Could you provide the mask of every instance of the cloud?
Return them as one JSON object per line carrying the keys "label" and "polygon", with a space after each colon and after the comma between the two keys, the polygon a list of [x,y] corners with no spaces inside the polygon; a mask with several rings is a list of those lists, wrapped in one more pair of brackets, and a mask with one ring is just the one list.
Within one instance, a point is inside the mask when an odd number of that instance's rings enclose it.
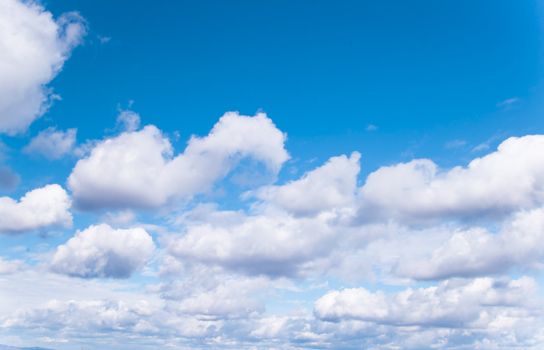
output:
{"label": "cloud", "polygon": [[486,275],[506,272],[515,267],[543,267],[544,247],[540,244],[544,239],[544,209],[540,208],[534,210],[517,213],[505,223],[499,233],[493,233],[481,228],[473,228],[466,230],[455,230],[447,241],[435,249],[427,256],[416,258],[405,257],[396,268],[396,273],[405,276],[418,279],[440,279],[458,276],[465,277]]}
{"label": "cloud", "polygon": [[465,146],[467,143],[465,140],[457,139],[449,141],[445,144],[445,148],[450,149],[460,148]]}
{"label": "cloud", "polygon": [[362,288],[353,288],[329,292],[315,302],[314,312],[319,319],[335,322],[343,320],[358,320],[380,324],[400,326],[422,326],[460,328],[487,327],[498,319],[509,315],[530,317],[531,301],[535,299],[536,282],[527,276],[519,279],[509,281],[495,280],[491,278],[479,278],[471,281],[453,280],[442,282],[436,286],[414,289],[410,288],[396,293],[387,294],[381,291],[372,292]]}
{"label": "cloud", "polygon": [[84,208],[98,208],[159,207],[174,199],[188,199],[197,194],[209,190],[216,181],[226,175],[242,157],[250,157],[264,163],[271,172],[277,173],[283,164],[289,157],[284,148],[285,135],[262,113],[253,117],[243,116],[236,113],[226,113],[215,125],[206,137],[192,137],[183,153],[175,156],[170,142],[156,127],[149,125],[138,131],[126,132],[114,138],[104,140],[95,146],[88,157],[78,161],[69,178],[68,182],[77,204]]}
{"label": "cloud", "polygon": [[5,0],[0,3],[0,22],[2,26],[0,33],[0,46],[2,50],[0,57],[0,111],[0,133],[14,134],[24,131],[33,121],[44,113],[49,106],[54,95],[47,85],[60,71],[73,48],[79,44],[85,32],[84,20],[77,13],[66,13],[56,20],[41,5],[33,1]]}
{"label": "cloud", "polygon": [[131,132],[139,129],[141,120],[139,114],[129,110],[122,110],[117,118],[117,125],[121,127],[123,129],[122,130]]}
{"label": "cloud", "polygon": [[59,159],[73,152],[76,142],[77,129],[69,129],[65,131],[60,131],[53,128],[47,128],[34,137],[28,145],[23,150],[24,152],[38,154],[49,159]]}
{"label": "cloud", "polygon": [[12,274],[21,270],[24,265],[22,261],[18,260],[6,260],[1,257],[0,258],[0,275],[11,274]]}
{"label": "cloud", "polygon": [[361,190],[361,214],[365,220],[395,219],[414,222],[431,219],[464,218],[504,215],[520,209],[536,207],[544,202],[544,135],[532,135],[521,137],[512,137],[501,143],[496,151],[483,157],[474,159],[465,167],[458,167],[442,172],[435,163],[427,159],[418,159],[381,168],[370,174]]}
{"label": "cloud", "polygon": [[360,157],[359,153],[355,152],[349,157],[343,156],[332,157],[323,165],[307,173],[301,178],[280,186],[271,186],[263,188],[259,190],[257,196],[268,203],[272,203],[288,211],[297,215],[310,215],[318,213],[325,210],[338,209],[345,207],[353,207],[357,188],[357,179],[360,169],[359,163]]}
{"label": "cloud", "polygon": [[28,192],[18,201],[8,197],[0,197],[0,232],[7,233],[14,233],[34,230],[54,226],[70,227],[72,223],[72,217],[69,211],[71,205],[71,201],[65,190],[57,184],[42,187]]}
{"label": "cloud", "polygon": [[168,283],[164,283],[158,287],[162,298],[168,301],[168,307],[184,315],[210,319],[229,319],[246,318],[260,314],[265,311],[263,297],[272,290],[282,285],[278,282],[274,283],[263,277],[247,277],[236,275],[219,273],[212,268],[201,266],[193,266]]}
{"label": "cloud", "polygon": [[305,263],[330,252],[334,244],[335,231],[330,228],[327,224],[326,218],[301,218],[297,219],[287,215],[270,216],[264,215],[248,216],[242,215],[237,218],[232,218],[225,220],[210,221],[202,224],[197,223],[187,226],[185,234],[181,238],[173,237],[168,243],[168,249],[171,254],[185,261],[193,261],[220,266],[252,275],[287,276],[296,276]]}
{"label": "cloud", "polygon": [[78,231],[69,241],[58,247],[52,259],[51,268],[55,272],[77,277],[88,278],[100,277],[127,278],[134,272],[144,266],[154,251],[155,246],[150,235],[143,228],[119,229],[114,229],[105,224],[91,226],[82,231]]}
{"label": "cloud", "polygon": [[504,109],[508,109],[512,107],[514,105],[520,102],[520,99],[517,97],[513,97],[504,100],[498,103],[497,102],[497,107]]}

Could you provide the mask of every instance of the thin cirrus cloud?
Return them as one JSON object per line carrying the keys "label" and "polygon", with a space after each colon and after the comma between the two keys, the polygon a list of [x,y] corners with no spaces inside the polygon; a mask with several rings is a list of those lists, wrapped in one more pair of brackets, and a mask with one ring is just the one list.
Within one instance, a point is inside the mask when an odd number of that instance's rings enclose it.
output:
{"label": "thin cirrus cloud", "polygon": [[127,131],[116,137],[104,140],[96,145],[90,152],[89,156],[78,161],[69,177],[68,182],[76,203],[83,208],[149,208],[163,206],[173,199],[189,199],[196,194],[208,191],[216,181],[227,175],[241,158],[248,157],[263,162],[272,173],[277,173],[289,156],[284,147],[285,136],[264,113],[253,117],[243,116],[236,113],[226,113],[214,126],[206,137],[192,137],[183,153],[175,155],[170,141],[155,126],[149,125],[138,131]]}
{"label": "thin cirrus cloud", "polygon": [[75,46],[79,45],[85,33],[85,22],[77,13],[67,13],[55,20],[52,15],[36,2],[30,1],[5,0],[0,3],[0,22],[2,26],[0,33],[0,45],[3,49],[0,58],[0,127],[0,133],[16,134],[25,131],[32,122],[46,111],[55,95],[47,85],[60,71]]}
{"label": "thin cirrus cloud", "polygon": [[28,192],[18,200],[13,199],[9,197],[0,197],[0,233],[16,233],[52,227],[69,227],[72,223],[72,216],[70,212],[71,204],[71,200],[66,192],[60,185],[52,184]]}

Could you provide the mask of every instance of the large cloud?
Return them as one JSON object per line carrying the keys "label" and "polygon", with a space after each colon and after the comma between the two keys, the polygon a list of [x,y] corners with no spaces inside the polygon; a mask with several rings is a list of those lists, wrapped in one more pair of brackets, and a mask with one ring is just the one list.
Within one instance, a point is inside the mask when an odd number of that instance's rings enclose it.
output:
{"label": "large cloud", "polygon": [[457,328],[461,327],[487,327],[499,318],[510,316],[530,315],[529,311],[534,300],[536,288],[536,282],[527,276],[516,280],[506,281],[495,280],[491,278],[481,278],[470,281],[460,281],[452,280],[443,282],[436,286],[414,289],[410,288],[396,293],[388,294],[381,291],[372,292],[363,288],[354,288],[329,292],[315,302],[315,314],[320,319],[337,322],[343,320],[358,320],[382,324],[401,326],[424,326]]}
{"label": "large cloud", "polygon": [[253,117],[241,116],[236,113],[227,113],[217,123],[206,137],[192,137],[183,153],[174,156],[171,144],[155,126],[147,126],[139,131],[126,132],[114,138],[106,140],[96,145],[88,157],[78,161],[69,178],[69,185],[78,204],[88,208],[113,207],[157,207],[165,204],[173,198],[187,198],[210,189],[214,182],[227,174],[240,158],[249,157],[262,162],[274,173],[278,172],[281,166],[289,157],[284,148],[285,135],[263,113]]}
{"label": "large cloud", "polygon": [[544,208],[515,213],[512,219],[507,221],[498,233],[494,233],[482,228],[476,228],[454,231],[449,239],[427,256],[421,258],[405,257],[395,269],[398,274],[418,279],[438,279],[456,276],[467,277],[506,272],[513,267],[542,267],[544,262],[544,248],[541,243],[544,239]]}
{"label": "large cloud", "polygon": [[268,216],[264,215],[250,216],[242,215],[236,218],[230,218],[223,213],[226,218],[207,223],[190,225],[186,228],[186,232],[181,238],[174,238],[168,243],[168,248],[171,253],[182,260],[194,261],[221,266],[253,275],[263,274],[273,276],[293,276],[299,273],[304,264],[314,259],[328,254],[334,245],[335,233],[327,223],[327,217],[317,218],[305,218],[299,219],[283,214],[276,216]]}
{"label": "large cloud", "polygon": [[52,15],[35,1],[3,0],[0,5],[0,71],[0,132],[6,132],[11,134],[23,131],[38,117],[46,110],[51,100],[52,91],[46,86],[59,72],[72,49],[79,44],[85,28],[81,18],[76,13],[69,13],[62,16],[57,20],[53,19]]}
{"label": "large cloud", "polygon": [[67,227],[72,224],[72,217],[69,211],[71,205],[71,201],[65,190],[57,184],[53,184],[27,192],[19,201],[13,199],[8,197],[0,197],[0,232],[9,233],[13,233],[33,230],[53,226],[62,226]]}
{"label": "large cloud", "polygon": [[89,227],[82,231],[77,232],[75,236],[66,243],[58,247],[52,259],[51,266],[53,271],[73,276],[86,278],[101,277],[126,278],[144,265],[151,256],[155,248],[153,241],[150,235],[143,228],[121,229],[114,229],[108,225],[102,224]]}
{"label": "large cloud", "polygon": [[516,138],[510,138],[500,144],[497,151],[481,158],[474,159],[467,167],[456,167],[448,171],[440,171],[435,163],[426,159],[420,159],[409,162],[381,168],[370,174],[361,190],[362,214],[366,220],[395,219],[410,221],[418,221],[423,219],[451,217],[476,217],[484,215],[494,216],[532,207],[544,203],[544,135],[533,135]]}
{"label": "large cloud", "polygon": [[181,222],[184,226],[184,235],[170,240],[168,246],[170,252],[182,260],[196,261],[220,266],[254,275],[262,274],[272,276],[294,276],[304,271],[314,260],[325,257],[336,248],[340,233],[351,230],[346,225],[354,214],[357,175],[359,171],[359,153],[353,153],[350,157],[344,156],[332,157],[323,165],[284,185],[266,186],[254,192],[258,199],[250,213],[239,211],[216,211],[214,207],[201,206],[186,214]]}

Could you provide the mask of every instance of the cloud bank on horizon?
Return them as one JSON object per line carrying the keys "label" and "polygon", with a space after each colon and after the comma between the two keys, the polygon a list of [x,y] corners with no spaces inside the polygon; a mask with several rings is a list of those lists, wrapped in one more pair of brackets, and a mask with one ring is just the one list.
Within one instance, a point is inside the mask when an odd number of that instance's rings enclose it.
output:
{"label": "cloud bank on horizon", "polygon": [[[544,304],[541,273],[544,263],[544,134],[534,133],[502,138],[497,146],[464,153],[464,159],[452,159],[447,167],[428,157],[413,157],[368,167],[365,159],[372,149],[354,149],[344,153],[329,149],[316,159],[300,159],[297,147],[290,148],[291,132],[262,110],[250,116],[226,110],[206,133],[178,134],[176,120],[173,127],[162,127],[129,108],[119,108],[117,119],[104,117],[107,127],[90,137],[85,123],[74,118],[71,126],[58,125],[48,111],[54,104],[71,104],[53,93],[54,78],[93,29],[77,11],[55,15],[36,1],[0,0],[0,168],[22,178],[0,192],[0,340],[15,346],[37,345],[49,348],[153,349],[162,348],[185,349],[541,349],[544,345]],[[361,129],[378,136],[386,127],[363,122]],[[444,148],[450,153],[469,145],[464,140]],[[499,112],[510,113],[521,102],[518,97]],[[114,38],[94,45],[114,45]]]}

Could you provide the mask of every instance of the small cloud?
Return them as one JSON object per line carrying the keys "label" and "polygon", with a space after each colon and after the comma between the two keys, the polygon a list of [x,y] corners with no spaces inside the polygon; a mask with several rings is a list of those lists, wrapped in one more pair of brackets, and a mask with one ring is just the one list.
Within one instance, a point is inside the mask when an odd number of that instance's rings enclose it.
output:
{"label": "small cloud", "polygon": [[472,152],[479,152],[488,150],[490,147],[489,143],[487,141],[476,146],[472,149]]}
{"label": "small cloud", "polygon": [[449,141],[445,144],[445,148],[450,149],[459,148],[464,146],[468,143],[464,140],[457,139]]}
{"label": "small cloud", "polygon": [[125,131],[131,132],[132,131],[136,131],[140,126],[140,117],[137,113],[130,110],[122,110],[117,118],[117,126],[122,128]]}
{"label": "small cloud", "polygon": [[132,223],[136,220],[136,216],[133,211],[129,210],[123,210],[121,211],[115,212],[111,212],[107,213],[104,217],[104,221],[109,224],[115,226],[124,226],[128,225]]}
{"label": "small cloud", "polygon": [[98,39],[101,44],[106,44],[110,42],[112,38],[107,36],[100,36],[99,34]]}
{"label": "small cloud", "polygon": [[366,128],[366,131],[374,131],[378,130],[378,127],[376,125],[372,124],[368,124]]}
{"label": "small cloud", "polygon": [[69,129],[65,131],[60,131],[51,127],[42,131],[35,137],[31,141],[22,151],[26,153],[32,153],[40,155],[51,160],[59,159],[73,152],[76,142],[77,129]]}
{"label": "small cloud", "polygon": [[520,102],[520,99],[517,97],[513,97],[504,100],[498,103],[497,104],[496,106],[505,110],[510,108],[514,105]]}

